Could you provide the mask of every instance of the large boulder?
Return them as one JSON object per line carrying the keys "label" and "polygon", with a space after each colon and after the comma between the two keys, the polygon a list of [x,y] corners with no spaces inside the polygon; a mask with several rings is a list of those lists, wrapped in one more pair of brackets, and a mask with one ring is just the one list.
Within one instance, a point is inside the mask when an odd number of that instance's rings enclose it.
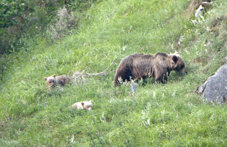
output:
{"label": "large boulder", "polygon": [[216,73],[207,79],[204,84],[199,87],[198,87],[196,92],[199,94],[201,94],[202,97],[207,99],[210,102],[226,103],[227,101],[227,62],[225,62],[225,64],[220,67],[216,72]]}

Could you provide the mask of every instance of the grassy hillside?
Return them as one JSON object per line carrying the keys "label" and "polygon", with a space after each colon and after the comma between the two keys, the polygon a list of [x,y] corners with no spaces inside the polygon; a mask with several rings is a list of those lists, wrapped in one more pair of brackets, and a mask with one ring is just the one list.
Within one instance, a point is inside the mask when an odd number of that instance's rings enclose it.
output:
{"label": "grassy hillside", "polygon": [[[188,1],[178,0],[123,0],[108,0],[98,3],[86,11],[85,17],[81,20],[78,30],[74,30],[72,34],[53,44],[40,37],[27,42],[28,46],[25,51],[0,57],[0,64],[4,70],[0,86],[0,146],[152,146],[227,146],[227,110],[226,105],[208,103],[199,96],[194,93],[195,89],[220,67],[222,58],[227,55],[227,18],[226,14],[227,2],[223,0],[213,1],[213,9],[209,10],[204,17],[197,20],[186,17]],[[186,64],[188,75],[180,76],[172,71],[168,83],[164,85],[150,82],[144,85],[138,83],[136,94],[130,93],[130,84],[115,88],[113,82],[115,70],[122,58],[133,53],[153,54],[157,52],[163,52],[170,53],[178,50]],[[80,85],[70,85],[50,91],[46,87],[44,78],[53,74],[59,75],[63,74],[72,75],[75,71],[100,72],[110,65],[113,60],[115,61],[107,76],[94,77],[87,79],[87,83]],[[92,100],[94,105],[93,111],[80,111],[71,109],[71,104],[84,100]],[[182,42],[178,46],[179,38],[184,38]]]}

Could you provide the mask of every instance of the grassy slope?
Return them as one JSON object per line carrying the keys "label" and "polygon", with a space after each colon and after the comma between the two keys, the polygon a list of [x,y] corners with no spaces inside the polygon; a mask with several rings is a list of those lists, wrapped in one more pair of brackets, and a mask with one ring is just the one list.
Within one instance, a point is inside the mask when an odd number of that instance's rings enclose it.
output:
{"label": "grassy slope", "polygon": [[[195,88],[199,85],[220,66],[221,60],[227,53],[226,47],[223,42],[226,34],[226,21],[221,21],[219,25],[212,28],[212,21],[226,13],[227,2],[221,1],[215,2],[214,9],[210,11],[204,21],[199,21],[194,25],[185,18],[184,12],[188,2],[180,0],[145,0],[141,1],[133,0],[109,0],[100,3],[91,8],[81,22],[79,30],[55,44],[50,46],[44,39],[37,39],[37,44],[32,44],[28,51],[12,54],[4,58],[7,62],[8,69],[4,74],[4,78],[0,86],[0,144],[11,146],[15,145],[24,146],[44,146],[95,145],[99,146],[106,145],[124,145],[135,146],[139,145],[178,146],[192,145],[199,146],[226,146],[227,132],[226,119],[226,106],[207,103],[194,93]],[[122,58],[133,53],[139,53],[174,52],[175,50],[179,51],[186,63],[189,74],[180,78],[176,73],[172,72],[168,84],[154,84],[138,85],[138,89],[134,97],[130,93],[129,84],[114,89],[113,80],[115,69]],[[53,74],[66,74],[70,75],[75,71],[85,70],[89,72],[99,72],[106,68],[116,58],[115,64],[111,68],[109,76],[90,78],[85,85],[69,85],[62,89],[50,92],[46,89],[43,78]],[[88,112],[73,110],[70,107],[75,101],[92,100],[94,104],[93,110]],[[207,64],[196,62],[195,58],[205,56],[208,60]],[[176,44],[182,34],[185,39],[179,48]],[[203,46],[207,39],[211,42],[210,46]],[[210,33],[207,28],[215,30]],[[83,46],[84,42],[88,46]]]}

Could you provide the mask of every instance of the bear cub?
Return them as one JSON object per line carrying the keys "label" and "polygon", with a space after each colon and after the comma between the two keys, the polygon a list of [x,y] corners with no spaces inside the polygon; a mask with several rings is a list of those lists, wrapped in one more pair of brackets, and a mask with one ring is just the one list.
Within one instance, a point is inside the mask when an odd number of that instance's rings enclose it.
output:
{"label": "bear cub", "polygon": [[185,73],[185,66],[184,62],[180,56],[175,54],[157,53],[154,55],[134,54],[128,56],[122,60],[117,69],[115,74],[115,78],[114,82],[115,86],[119,85],[121,79],[124,83],[124,81],[130,81],[131,79],[138,80],[153,77],[155,77],[155,80],[158,82],[166,83],[169,75],[172,70],[174,70],[178,72]]}
{"label": "bear cub", "polygon": [[55,86],[59,86],[58,85],[63,87],[64,85],[65,87],[65,84],[69,83],[70,79],[70,78],[64,75],[56,76],[55,74],[49,77],[43,79],[45,80],[47,85],[51,88],[54,88]]}
{"label": "bear cub", "polygon": [[78,102],[72,105],[72,108],[77,109],[90,110],[91,110],[93,106],[91,100],[90,101],[86,101]]}

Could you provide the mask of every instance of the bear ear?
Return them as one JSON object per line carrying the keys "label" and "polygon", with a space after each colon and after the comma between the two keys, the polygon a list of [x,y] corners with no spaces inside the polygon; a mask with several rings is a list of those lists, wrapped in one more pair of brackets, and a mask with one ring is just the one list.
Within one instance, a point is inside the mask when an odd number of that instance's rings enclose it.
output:
{"label": "bear ear", "polygon": [[56,74],[54,74],[53,76],[55,79],[56,75]]}
{"label": "bear ear", "polygon": [[47,81],[47,78],[44,78],[45,81]]}
{"label": "bear ear", "polygon": [[173,55],[172,60],[176,63],[178,61],[178,57],[175,55]]}
{"label": "bear ear", "polygon": [[81,106],[84,106],[84,102],[80,103],[83,105]]}

